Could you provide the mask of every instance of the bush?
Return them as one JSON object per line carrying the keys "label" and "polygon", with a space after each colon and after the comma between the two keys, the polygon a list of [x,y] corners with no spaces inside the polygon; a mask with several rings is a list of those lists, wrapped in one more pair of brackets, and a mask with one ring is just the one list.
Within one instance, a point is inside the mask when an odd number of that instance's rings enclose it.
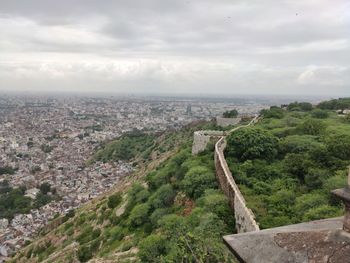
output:
{"label": "bush", "polygon": [[322,134],[325,130],[326,129],[326,125],[321,121],[317,119],[306,119],[302,124],[298,125],[298,130],[300,130],[303,134],[314,135],[318,135]]}
{"label": "bush", "polygon": [[85,262],[89,261],[92,257],[92,252],[89,246],[81,246],[78,251],[78,258],[80,261],[81,262]]}
{"label": "bush", "polygon": [[238,111],[236,109],[232,109],[234,110],[227,111],[223,113],[223,117],[226,118],[234,118],[238,116]]}
{"label": "bush", "polygon": [[205,211],[213,213],[219,217],[223,222],[227,222],[230,225],[234,224],[233,223],[233,217],[232,213],[230,209],[228,200],[221,192],[213,190],[206,190],[204,196],[197,200],[197,205],[203,208],[204,208]]}
{"label": "bush", "polygon": [[288,110],[291,111],[311,111],[313,108],[312,104],[307,102],[302,102],[300,103],[296,102],[292,102],[294,103],[290,103],[287,107]]}
{"label": "bush", "polygon": [[112,209],[116,207],[120,204],[122,200],[122,195],[121,197],[120,193],[117,193],[117,194],[112,195],[108,197],[108,201],[107,203],[108,207]]}
{"label": "bush", "polygon": [[15,169],[9,166],[3,166],[5,167],[0,167],[0,175],[7,174],[13,175],[15,173]]}
{"label": "bush", "polygon": [[277,147],[278,139],[270,133],[259,129],[249,128],[245,128],[234,132],[227,137],[227,147],[226,151],[227,155],[240,159],[242,161],[256,159],[264,159],[271,160],[275,158],[277,154]]}
{"label": "bush", "polygon": [[312,116],[315,118],[320,119],[324,119],[328,118],[329,115],[327,111],[319,109],[316,109],[312,111]]}
{"label": "bush", "polygon": [[320,219],[333,217],[340,216],[342,212],[342,211],[336,208],[337,207],[332,207],[328,205],[321,205],[321,206],[309,209],[304,215],[303,217],[303,221],[307,221],[316,220]]}
{"label": "bush", "polygon": [[149,236],[142,240],[139,244],[139,256],[141,260],[141,262],[156,262],[160,261],[161,256],[165,254],[166,252],[166,245],[167,241],[163,236],[154,234]]}
{"label": "bush", "polygon": [[206,189],[215,188],[217,188],[217,182],[214,173],[209,171],[206,167],[199,166],[195,166],[190,169],[186,174],[183,180],[182,181],[182,185],[181,185],[184,192],[190,197],[195,199],[199,197],[203,194]]}
{"label": "bush", "polygon": [[152,207],[152,208],[156,209],[159,208],[163,208],[168,207],[172,205],[175,197],[175,193],[171,185],[169,184],[168,184],[160,187],[150,198],[150,203]]}
{"label": "bush", "polygon": [[350,134],[332,134],[327,137],[325,141],[328,151],[329,152],[331,156],[344,160],[349,160],[350,158]]}
{"label": "bush", "polygon": [[150,220],[154,228],[158,227],[158,221],[164,216],[170,213],[170,209],[168,208],[158,208],[160,209],[156,209],[152,214],[151,213]]}
{"label": "bush", "polygon": [[322,188],[323,180],[330,176],[327,170],[325,170],[317,168],[311,168],[305,176],[305,182],[306,186],[311,190],[318,189]]}
{"label": "bush", "polygon": [[137,227],[144,224],[144,223],[148,221],[148,213],[150,208],[148,203],[145,204],[140,204],[135,206],[132,210],[129,217],[130,225],[133,227]]}
{"label": "bush", "polygon": [[308,169],[313,168],[314,164],[310,159],[308,154],[298,154],[290,153],[288,154],[287,154],[284,160],[284,167],[285,171],[295,176],[303,183],[305,182],[305,175],[308,174]]}
{"label": "bush", "polygon": [[322,144],[316,141],[314,136],[306,135],[300,136],[302,135],[292,135],[280,140],[279,143],[279,152],[283,154],[292,153],[302,153],[321,147]]}
{"label": "bush", "polygon": [[260,112],[261,116],[262,114],[264,118],[272,118],[281,119],[283,118],[285,114],[284,110],[278,107],[273,106],[269,108],[271,109],[265,109]]}

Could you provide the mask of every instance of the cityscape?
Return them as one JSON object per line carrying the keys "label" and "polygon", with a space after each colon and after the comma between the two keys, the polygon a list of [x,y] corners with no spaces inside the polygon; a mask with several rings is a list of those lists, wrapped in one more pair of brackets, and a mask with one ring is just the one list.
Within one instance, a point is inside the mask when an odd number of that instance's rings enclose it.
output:
{"label": "cityscape", "polygon": [[53,191],[47,194],[57,197],[48,203],[36,209],[32,209],[28,214],[16,214],[12,220],[0,218],[0,252],[3,256],[7,256],[17,250],[27,242],[44,226],[55,216],[64,214],[107,191],[117,184],[119,179],[133,172],[132,164],[122,161],[111,163],[94,162],[90,165],[86,164],[103,142],[117,138],[123,134],[135,130],[151,132],[160,132],[169,129],[179,129],[187,124],[202,120],[210,120],[221,115],[225,111],[234,107],[242,114],[254,114],[267,107],[266,102],[261,102],[242,100],[235,103],[217,99],[184,99],[173,100],[158,98],[98,98],[80,97],[72,98],[66,97],[58,98],[9,96],[1,98],[0,105],[0,167],[10,167],[17,171],[13,175],[1,174],[0,179],[1,183],[7,182],[12,188],[25,187],[25,196],[35,200],[39,192],[40,185],[47,183]]}

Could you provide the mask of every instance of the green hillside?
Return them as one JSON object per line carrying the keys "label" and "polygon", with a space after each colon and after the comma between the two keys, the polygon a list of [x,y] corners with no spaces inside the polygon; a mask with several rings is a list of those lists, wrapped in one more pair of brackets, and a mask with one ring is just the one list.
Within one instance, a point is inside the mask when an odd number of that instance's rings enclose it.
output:
{"label": "green hillside", "polygon": [[[136,135],[127,135],[104,146],[93,159],[107,161],[116,159],[116,155],[121,147],[127,147],[128,143],[132,143],[131,151],[135,153],[134,159],[138,164],[138,170],[133,177],[128,178],[113,191],[102,198],[95,200],[63,218],[55,220],[65,222],[52,230],[42,234],[41,238],[24,248],[15,258],[14,262],[79,262],[86,262],[92,258],[98,262],[233,262],[233,258],[222,242],[222,235],[232,233],[234,229],[234,221],[226,198],[219,189],[215,178],[212,148],[196,157],[191,156],[191,148],[193,131],[202,128],[212,128],[212,123],[203,125],[155,136],[137,134],[137,140],[131,140]],[[152,151],[145,154],[146,144],[151,146]],[[139,154],[133,149],[140,149]]]}

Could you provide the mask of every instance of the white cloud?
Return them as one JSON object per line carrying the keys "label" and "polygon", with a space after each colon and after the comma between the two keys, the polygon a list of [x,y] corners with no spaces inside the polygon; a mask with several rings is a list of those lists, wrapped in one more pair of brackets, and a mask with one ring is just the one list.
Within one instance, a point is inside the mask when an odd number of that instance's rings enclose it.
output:
{"label": "white cloud", "polygon": [[121,92],[153,92],[252,93],[335,93],[350,95],[349,79],[350,57],[350,2],[345,0],[333,1],[329,0],[281,1],[261,1],[225,0],[217,1],[201,0],[179,1],[162,0],[138,1],[108,0],[104,1],[68,0],[57,1],[35,0],[30,1],[4,0],[0,7],[0,88],[44,90],[99,90]]}

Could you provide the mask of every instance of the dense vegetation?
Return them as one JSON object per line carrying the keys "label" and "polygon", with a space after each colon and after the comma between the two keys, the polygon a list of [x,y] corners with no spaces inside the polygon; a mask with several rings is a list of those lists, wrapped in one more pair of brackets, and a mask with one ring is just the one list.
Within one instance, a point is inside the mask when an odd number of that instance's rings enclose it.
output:
{"label": "dense vegetation", "polygon": [[122,160],[130,160],[137,155],[142,155],[146,158],[148,158],[150,154],[156,145],[155,144],[155,135],[150,135],[137,131],[124,134],[122,137],[106,145],[100,150],[96,154],[93,159],[96,161],[100,161],[104,162]]}
{"label": "dense vegetation", "polygon": [[[127,188],[120,184],[120,190],[94,203],[90,207],[82,208],[66,216],[62,220],[66,222],[52,232],[48,233],[47,237],[31,244],[14,260],[18,262],[26,262],[29,258],[33,261],[41,261],[50,257],[53,262],[71,262],[77,259],[81,262],[85,262],[92,258],[100,258],[101,261],[118,258],[118,262],[232,262],[233,259],[222,241],[222,235],[232,233],[234,229],[233,217],[228,205],[228,201],[218,188],[214,172],[213,147],[198,156],[191,156],[191,142],[193,131],[203,128],[214,128],[211,124],[210,127],[199,126],[161,135],[154,139],[152,144],[156,145],[150,156],[169,156],[168,149],[173,151],[170,157],[146,173],[142,172],[142,179],[135,179],[136,183]],[[148,135],[137,141],[133,141],[135,148],[143,149],[144,140]],[[130,137],[126,136],[118,140],[118,145],[124,145],[123,140],[129,141]],[[144,161],[142,150],[133,160]],[[108,145],[98,154],[104,154],[109,151]],[[112,154],[105,161],[115,160]],[[59,257],[55,257],[55,252],[61,253]],[[129,178],[127,184],[134,179]]]}
{"label": "dense vegetation", "polygon": [[15,169],[13,167],[7,166],[3,166],[5,167],[0,167],[0,175],[9,174],[11,175],[15,173]]}
{"label": "dense vegetation", "polygon": [[350,109],[350,98],[342,98],[338,99],[335,99],[328,101],[321,102],[318,106],[320,109],[331,110],[339,110]]}
{"label": "dense vegetation", "polygon": [[237,117],[239,113],[238,112],[236,109],[232,109],[234,110],[230,110],[223,113],[223,117],[226,118],[233,118]]}
{"label": "dense vegetation", "polygon": [[0,218],[6,218],[10,220],[17,214],[24,214],[29,213],[30,209],[38,208],[52,201],[53,200],[59,197],[55,195],[47,195],[51,190],[50,184],[45,183],[40,186],[40,191],[34,201],[30,198],[25,196],[26,187],[14,188],[10,187],[7,181],[2,181],[0,184]]}
{"label": "dense vegetation", "polygon": [[282,108],[276,107],[262,111],[263,119],[254,127],[239,130],[227,138],[228,144],[226,155],[232,171],[248,203],[256,215],[262,228],[266,228],[306,221],[338,216],[343,215],[343,209],[340,203],[332,197],[330,191],[336,188],[343,187],[346,182],[347,167],[350,159],[350,125],[344,117],[339,116],[333,111],[327,111],[325,105],[338,105],[345,100],[340,100],[336,102],[323,102],[315,109],[307,103],[293,103]]}

